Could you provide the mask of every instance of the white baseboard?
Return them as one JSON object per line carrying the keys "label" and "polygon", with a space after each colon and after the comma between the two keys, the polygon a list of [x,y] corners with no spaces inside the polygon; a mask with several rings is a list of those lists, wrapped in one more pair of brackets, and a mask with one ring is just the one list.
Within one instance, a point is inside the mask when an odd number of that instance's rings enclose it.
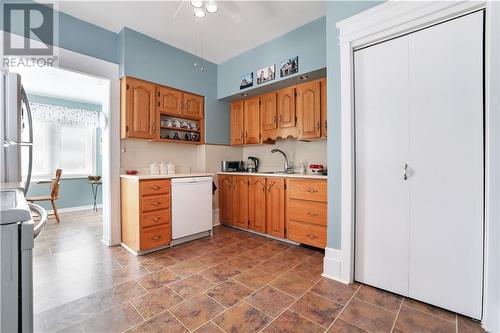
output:
{"label": "white baseboard", "polygon": [[[71,207],[63,208],[57,208],[58,213],[72,212],[79,211],[87,210],[91,210],[93,209],[93,205],[88,205],[86,206]],[[53,210],[47,210],[47,213],[51,215],[53,214]],[[98,204],[96,208],[100,209],[102,208],[102,204]]]}
{"label": "white baseboard", "polygon": [[344,269],[342,269],[343,255],[341,250],[330,248],[325,248],[324,269],[322,276],[347,284],[351,283],[349,273]]}
{"label": "white baseboard", "polygon": [[220,211],[217,207],[217,209],[213,209],[213,226],[217,226],[220,225]]}

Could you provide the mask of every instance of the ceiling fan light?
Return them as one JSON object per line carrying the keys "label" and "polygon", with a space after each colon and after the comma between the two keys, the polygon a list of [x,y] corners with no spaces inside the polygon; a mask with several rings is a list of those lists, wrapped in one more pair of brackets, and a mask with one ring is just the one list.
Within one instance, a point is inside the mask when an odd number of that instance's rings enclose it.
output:
{"label": "ceiling fan light", "polygon": [[207,12],[212,13],[216,13],[218,11],[218,7],[216,1],[214,0],[208,0],[206,4],[206,8]]}
{"label": "ceiling fan light", "polygon": [[193,6],[195,8],[201,8],[203,5],[203,0],[191,0],[190,2],[191,6]]}
{"label": "ceiling fan light", "polygon": [[194,12],[195,17],[202,18],[204,18],[206,15],[205,11],[201,8],[196,8],[195,7]]}

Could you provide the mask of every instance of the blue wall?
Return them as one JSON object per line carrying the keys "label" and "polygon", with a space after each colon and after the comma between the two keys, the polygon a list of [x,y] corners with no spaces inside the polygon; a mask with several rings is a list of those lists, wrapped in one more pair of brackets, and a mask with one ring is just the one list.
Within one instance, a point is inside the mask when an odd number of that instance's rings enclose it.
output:
{"label": "blue wall", "polygon": [[[91,189],[86,178],[70,178],[61,180],[59,200],[57,200],[56,204],[58,208],[63,208],[85,206],[92,205],[93,201],[91,193]],[[84,109],[101,112],[101,106],[99,105],[43,96],[28,95],[30,102],[35,102]],[[102,172],[101,135],[100,129],[96,130],[96,174],[101,176]],[[49,195],[51,184],[38,184],[32,183],[29,188],[28,196]],[[99,203],[101,203],[102,197],[101,187],[99,187],[97,198]],[[46,209],[52,209],[49,203],[38,202]],[[64,179],[64,169],[62,175]]]}
{"label": "blue wall", "polygon": [[206,133],[205,137],[206,143],[219,144],[229,144],[229,105],[225,102],[217,100],[217,65],[213,63],[203,60],[205,72],[194,69],[194,62],[200,63],[200,58],[128,28],[124,28],[120,33],[119,39],[120,55],[120,69],[121,75],[127,75],[205,96]]}
{"label": "blue wall", "polygon": [[[279,67],[281,62],[295,56],[299,56],[299,73],[285,78],[285,79],[305,73],[324,68],[326,67],[326,18],[322,17],[261,45],[255,48],[221,63],[218,67],[217,90],[217,94],[218,98],[224,98],[248,90],[274,83],[281,80],[279,73]],[[271,64],[276,64],[276,79],[263,84],[256,85],[256,71]],[[241,74],[254,72],[254,86],[243,90],[239,90]]]}
{"label": "blue wall", "polygon": [[326,5],[326,48],[328,92],[327,90],[328,110],[328,122],[329,126],[327,150],[328,150],[328,221],[328,246],[338,249],[341,249],[341,177],[342,173],[341,166],[341,128],[340,67],[340,50],[338,44],[338,38],[339,32],[336,27],[336,23],[355,14],[382,3],[382,1],[329,1]]}

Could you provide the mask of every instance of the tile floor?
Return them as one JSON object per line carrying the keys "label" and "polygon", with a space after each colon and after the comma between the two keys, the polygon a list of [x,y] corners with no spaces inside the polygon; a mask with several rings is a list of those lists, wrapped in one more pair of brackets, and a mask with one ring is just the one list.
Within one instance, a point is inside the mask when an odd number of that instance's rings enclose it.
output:
{"label": "tile floor", "polygon": [[392,332],[396,333],[453,332],[467,333],[482,332],[478,324],[459,315],[361,284],[346,285],[321,277],[324,253],[272,240],[227,227],[217,227],[213,237],[194,241],[148,255],[137,257],[118,247],[107,248],[101,241],[101,214],[90,211],[64,214],[60,225],[50,224],[36,241],[34,265],[35,307],[35,332],[260,332]]}

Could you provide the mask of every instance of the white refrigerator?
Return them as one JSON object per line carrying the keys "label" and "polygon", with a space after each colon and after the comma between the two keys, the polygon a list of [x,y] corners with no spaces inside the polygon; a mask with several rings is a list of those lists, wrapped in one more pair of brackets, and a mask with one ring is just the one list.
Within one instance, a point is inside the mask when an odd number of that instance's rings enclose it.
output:
{"label": "white refrigerator", "polygon": [[[33,332],[33,275],[32,251],[35,239],[47,222],[47,214],[45,210],[37,205],[27,203],[25,196],[31,179],[33,139],[31,115],[27,98],[21,84],[21,77],[17,74],[0,71],[0,134],[2,145],[0,152],[0,286],[0,332]],[[40,219],[35,223],[32,217],[32,212],[36,212]]]}

